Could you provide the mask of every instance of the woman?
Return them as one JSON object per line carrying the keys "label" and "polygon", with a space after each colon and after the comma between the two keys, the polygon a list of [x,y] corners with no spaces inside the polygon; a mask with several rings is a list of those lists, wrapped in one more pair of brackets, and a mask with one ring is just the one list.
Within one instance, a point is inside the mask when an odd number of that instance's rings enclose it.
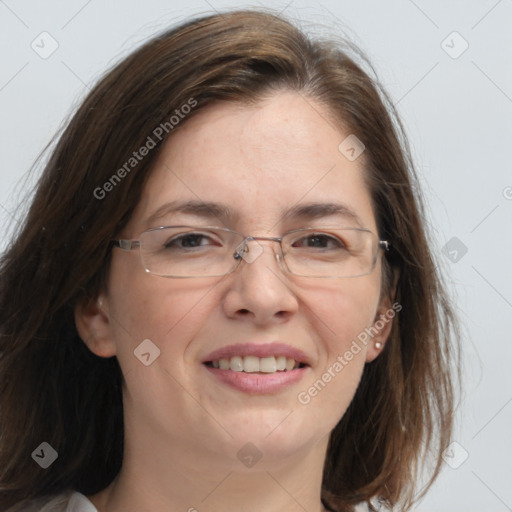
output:
{"label": "woman", "polygon": [[[27,219],[0,262],[1,389],[0,502],[1,510],[134,511],[324,511],[376,510],[380,505],[408,510],[437,477],[452,427],[451,335],[456,325],[429,248],[415,176],[399,122],[380,87],[337,44],[311,40],[280,16],[254,11],[239,11],[197,19],[152,39],[107,73],[76,112],[55,148],[38,185]],[[430,473],[421,494],[414,487],[426,460]]]}

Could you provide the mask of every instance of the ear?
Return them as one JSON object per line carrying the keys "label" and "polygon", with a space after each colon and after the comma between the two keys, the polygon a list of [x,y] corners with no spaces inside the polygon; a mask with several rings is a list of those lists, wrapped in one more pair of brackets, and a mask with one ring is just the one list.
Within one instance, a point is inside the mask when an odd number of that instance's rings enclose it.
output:
{"label": "ear", "polygon": [[88,348],[92,352],[98,356],[106,358],[116,355],[116,347],[113,339],[108,312],[108,304],[104,295],[100,294],[96,299],[90,298],[86,298],[75,307],[75,325],[80,336]]}
{"label": "ear", "polygon": [[392,327],[395,316],[403,308],[398,302],[394,302],[397,280],[395,275],[392,288],[389,294],[382,297],[374,319],[373,325],[369,329],[372,336],[369,342],[366,357],[366,362],[370,362],[377,358],[383,350],[391,332]]}

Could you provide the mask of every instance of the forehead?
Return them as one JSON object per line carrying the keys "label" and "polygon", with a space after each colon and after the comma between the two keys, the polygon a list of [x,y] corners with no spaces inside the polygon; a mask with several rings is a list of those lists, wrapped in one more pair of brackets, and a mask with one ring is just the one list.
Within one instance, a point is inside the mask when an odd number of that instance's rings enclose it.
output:
{"label": "forehead", "polygon": [[166,143],[143,191],[142,198],[133,216],[138,229],[162,225],[173,208],[166,208],[167,204],[192,203],[218,203],[232,218],[227,220],[258,229],[265,230],[290,220],[289,213],[305,212],[307,205],[330,204],[332,209],[324,208],[325,213],[336,210],[331,206],[338,204],[364,227],[376,230],[369,192],[365,182],[364,154],[352,162],[339,149],[340,144],[350,134],[334,125],[331,117],[324,106],[297,93],[281,91],[254,105],[249,106],[235,103],[218,103],[208,107],[183,124]]}

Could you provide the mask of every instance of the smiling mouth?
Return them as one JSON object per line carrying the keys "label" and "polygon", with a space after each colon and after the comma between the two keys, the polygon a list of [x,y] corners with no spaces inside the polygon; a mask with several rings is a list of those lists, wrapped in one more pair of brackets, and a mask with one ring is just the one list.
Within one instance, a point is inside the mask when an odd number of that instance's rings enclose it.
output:
{"label": "smiling mouth", "polygon": [[222,358],[218,360],[205,362],[204,364],[209,367],[221,370],[230,370],[236,372],[271,374],[281,372],[287,372],[308,366],[306,364],[291,358],[284,356],[257,357],[257,356],[247,355],[249,356],[234,356],[230,358]]}

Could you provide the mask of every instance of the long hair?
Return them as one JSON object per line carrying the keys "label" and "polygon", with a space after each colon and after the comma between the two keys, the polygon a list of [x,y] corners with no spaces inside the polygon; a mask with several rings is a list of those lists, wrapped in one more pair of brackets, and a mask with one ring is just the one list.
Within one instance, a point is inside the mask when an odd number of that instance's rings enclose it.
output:
{"label": "long hair", "polygon": [[[423,492],[433,481],[442,466],[441,451],[449,442],[453,418],[452,356],[456,355],[457,324],[433,258],[425,227],[422,201],[406,138],[393,106],[375,78],[338,42],[313,40],[285,19],[272,13],[246,10],[213,15],[194,20],[154,37],[106,73],[78,108],[53,149],[36,189],[28,214],[0,261],[0,509],[17,508],[33,499],[72,489],[90,495],[107,487],[121,469],[123,452],[122,375],[116,357],[105,359],[93,355],[77,334],[73,313],[75,306],[98,295],[109,272],[111,240],[129,220],[162,145],[173,133],[206,106],[222,100],[250,105],[276,90],[288,89],[326,106],[333,119],[364,143],[366,176],[381,238],[391,241],[392,250],[384,260],[383,285],[387,294],[396,280],[396,300],[402,305],[383,353],[363,371],[361,383],[348,410],[331,434],[324,471],[322,501],[335,511],[351,510],[354,503],[376,500],[388,506],[400,504],[406,511],[417,497],[415,485],[422,469],[430,470]],[[46,470],[38,467],[30,455],[44,441],[58,451],[58,459]],[[143,146],[148,149],[143,158],[134,156]]]}

